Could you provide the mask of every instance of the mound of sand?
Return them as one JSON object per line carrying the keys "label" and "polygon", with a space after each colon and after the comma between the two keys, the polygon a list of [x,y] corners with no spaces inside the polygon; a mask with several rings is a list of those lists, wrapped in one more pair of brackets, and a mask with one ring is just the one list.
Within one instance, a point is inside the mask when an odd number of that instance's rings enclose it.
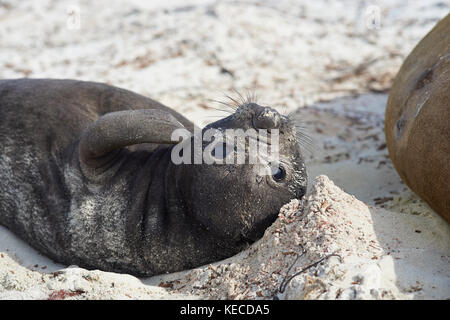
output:
{"label": "mound of sand", "polygon": [[[169,282],[173,291],[221,299],[247,299],[280,297],[290,299],[314,299],[399,297],[399,292],[392,283],[381,284],[381,269],[374,259],[383,256],[383,251],[375,236],[369,208],[354,197],[347,194],[337,187],[325,176],[320,176],[315,179],[310,195],[301,201],[293,200],[282,208],[275,223],[267,229],[263,238],[239,255],[223,262],[194,270],[185,275],[182,279]],[[308,269],[292,278],[296,274],[307,268]]]}
{"label": "mound of sand", "polygon": [[[284,299],[377,299],[450,298],[450,280],[448,276],[448,258],[445,254],[448,233],[433,234],[432,238],[443,241],[441,258],[428,266],[419,256],[427,247],[410,248],[427,242],[413,240],[421,235],[413,230],[409,233],[399,226],[399,235],[380,236],[377,232],[372,215],[382,215],[379,209],[372,208],[341,190],[326,175],[316,177],[308,196],[301,200],[293,200],[281,209],[277,220],[266,231],[264,237],[239,254],[220,262],[187,271],[144,279],[139,279],[129,275],[87,270],[73,266],[49,273],[44,270],[34,271],[19,265],[12,254],[4,253],[0,254],[0,299],[173,299],[184,298],[217,299],[269,299],[274,297]],[[395,223],[395,218],[390,212],[383,218],[387,224]],[[397,246],[390,245],[390,236],[394,236]],[[397,278],[397,269],[401,270],[404,278]],[[421,274],[430,275],[423,281]],[[410,251],[402,255],[403,248]],[[440,254],[435,252],[434,258]]]}

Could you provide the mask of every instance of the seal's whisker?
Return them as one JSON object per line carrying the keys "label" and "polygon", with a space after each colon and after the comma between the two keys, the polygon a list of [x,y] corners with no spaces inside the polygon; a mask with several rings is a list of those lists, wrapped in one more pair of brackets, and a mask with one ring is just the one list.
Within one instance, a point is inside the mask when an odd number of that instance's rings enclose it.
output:
{"label": "seal's whisker", "polygon": [[300,131],[297,131],[296,133],[296,137],[302,141],[305,142],[309,143],[313,143],[314,141],[314,140],[308,133]]}
{"label": "seal's whisker", "polygon": [[219,108],[215,108],[210,106],[206,106],[206,108],[211,109],[217,110],[218,111],[225,112],[230,114],[234,113],[229,110],[227,110]]}
{"label": "seal's whisker", "polygon": [[230,102],[226,102],[215,100],[211,100],[220,103],[227,106],[228,107],[234,110],[238,110],[237,109],[241,104],[235,99],[234,99],[227,94],[226,92],[222,91],[221,92],[225,97],[231,101],[231,104]]}
{"label": "seal's whisker", "polygon": [[305,133],[309,131],[309,127],[306,124],[302,123],[297,123],[294,125],[295,127],[298,132],[301,132]]}
{"label": "seal's whisker", "polygon": [[225,94],[226,97],[233,102],[236,108],[240,106],[242,104],[240,103],[235,99],[227,94]]}
{"label": "seal's whisker", "polygon": [[304,150],[311,155],[314,155],[314,151],[318,148],[315,147],[315,145],[303,143],[302,142],[298,142],[298,143],[301,148],[301,150]]}
{"label": "seal's whisker", "polygon": [[288,112],[290,113],[286,114],[286,117],[292,121],[295,122],[295,120],[293,116],[294,116],[294,112]]}
{"label": "seal's whisker", "polygon": [[308,131],[307,127],[303,124],[295,124],[296,131],[296,135],[298,142],[302,149],[306,150],[310,155],[314,155],[314,151],[317,150],[317,146],[314,140],[307,132]]}
{"label": "seal's whisker", "polygon": [[295,125],[296,133],[306,137],[310,138],[310,136],[308,132],[309,132],[309,128],[303,125]]}
{"label": "seal's whisker", "polygon": [[252,102],[251,93],[248,88],[247,90],[246,88],[246,103],[250,103]]}
{"label": "seal's whisker", "polygon": [[315,144],[311,143],[306,143],[303,141],[299,140],[298,143],[300,145],[301,149],[307,151],[310,155],[314,155],[314,152],[317,148]]}
{"label": "seal's whisker", "polygon": [[258,99],[258,97],[256,91],[252,91],[252,99],[254,103],[257,103]]}
{"label": "seal's whisker", "polygon": [[207,99],[211,102],[213,102],[218,103],[227,107],[234,111],[236,110],[236,107],[233,105],[232,105],[229,103],[217,100],[209,99]]}
{"label": "seal's whisker", "polygon": [[314,150],[310,149],[312,148],[301,146],[302,150],[305,151],[307,151],[305,152],[311,156],[314,156]]}
{"label": "seal's whisker", "polygon": [[312,143],[314,141],[313,138],[310,137],[307,133],[303,132],[296,132],[297,139],[298,138],[302,140],[302,141]]}
{"label": "seal's whisker", "polygon": [[251,98],[253,103],[257,103],[257,100],[258,98],[255,90],[251,90]]}
{"label": "seal's whisker", "polygon": [[296,134],[301,135],[308,137],[310,137],[309,132],[310,131],[306,128],[301,128],[297,127],[296,130]]}
{"label": "seal's whisker", "polygon": [[233,87],[233,91],[239,96],[241,103],[241,104],[245,104],[246,102],[244,98],[241,93],[234,88]]}
{"label": "seal's whisker", "polygon": [[305,125],[307,124],[302,123],[296,123],[295,126],[297,128],[302,129],[306,129],[309,128]]}

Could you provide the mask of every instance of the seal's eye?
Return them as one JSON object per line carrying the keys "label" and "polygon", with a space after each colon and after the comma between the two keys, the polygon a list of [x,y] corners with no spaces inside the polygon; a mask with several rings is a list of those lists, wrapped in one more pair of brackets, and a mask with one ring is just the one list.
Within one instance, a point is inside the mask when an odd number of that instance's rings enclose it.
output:
{"label": "seal's eye", "polygon": [[280,182],[284,180],[286,176],[286,174],[285,169],[281,166],[274,166],[272,167],[271,168],[272,173],[272,177],[276,182]]}

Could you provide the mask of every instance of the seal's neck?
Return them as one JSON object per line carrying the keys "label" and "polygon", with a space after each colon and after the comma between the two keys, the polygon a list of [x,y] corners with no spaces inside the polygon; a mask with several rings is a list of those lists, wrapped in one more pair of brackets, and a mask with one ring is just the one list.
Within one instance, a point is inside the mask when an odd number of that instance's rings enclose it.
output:
{"label": "seal's neck", "polygon": [[153,178],[147,194],[146,209],[143,219],[143,242],[142,253],[144,260],[154,273],[171,272],[179,271],[221,259],[236,252],[230,252],[229,245],[209,232],[196,220],[189,207],[189,201],[184,197],[193,196],[191,192],[186,192],[189,187],[189,174],[186,170],[193,169],[186,165],[174,165],[170,158],[171,148],[170,146],[161,157],[158,166],[153,169],[157,169],[158,177]]}

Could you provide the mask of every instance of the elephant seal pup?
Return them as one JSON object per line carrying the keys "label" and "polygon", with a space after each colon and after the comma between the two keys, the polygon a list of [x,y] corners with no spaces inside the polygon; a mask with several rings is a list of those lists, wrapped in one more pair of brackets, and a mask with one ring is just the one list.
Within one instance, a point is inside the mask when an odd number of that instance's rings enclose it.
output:
{"label": "elephant seal pup", "polygon": [[257,165],[251,164],[234,165],[176,164],[171,160],[171,151],[175,145],[170,136],[175,129],[184,128],[193,131],[195,126],[180,114],[148,98],[125,90],[99,83],[65,80],[33,79],[0,80],[0,222],[42,253],[61,263],[78,265],[86,268],[148,276],[191,268],[232,256],[263,235],[264,231],[276,218],[280,207],[293,198],[300,198],[305,194],[307,181],[304,163],[294,127],[290,120],[270,108],[244,102],[232,115],[208,126],[212,128],[279,128],[280,165],[273,175],[261,176]]}
{"label": "elephant seal pup", "polygon": [[393,163],[402,180],[438,213],[450,222],[450,15],[447,15],[423,38],[405,60],[394,81],[389,97],[386,109],[385,124],[385,131],[388,150]]}

